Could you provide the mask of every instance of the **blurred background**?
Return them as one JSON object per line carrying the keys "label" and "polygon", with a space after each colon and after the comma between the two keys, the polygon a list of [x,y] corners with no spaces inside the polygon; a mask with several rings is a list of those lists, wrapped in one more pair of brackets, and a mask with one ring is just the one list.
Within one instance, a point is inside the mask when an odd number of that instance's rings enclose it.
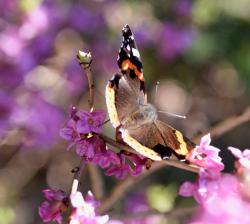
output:
{"label": "blurred background", "polygon": [[[66,152],[67,143],[59,138],[59,130],[65,123],[71,105],[76,105],[80,108],[87,109],[87,99],[88,95],[87,80],[76,59],[78,49],[92,52],[93,59],[92,70],[96,85],[96,108],[106,109],[104,96],[105,84],[118,69],[116,62],[118,50],[121,44],[121,30],[124,24],[128,23],[134,33],[143,63],[149,100],[161,110],[188,116],[186,120],[169,118],[160,113],[160,119],[169,123],[182,131],[189,137],[204,131],[227,117],[239,113],[249,105],[250,67],[250,3],[246,0],[196,0],[155,1],[77,0],[73,1],[57,0],[0,0],[0,7],[0,168],[0,224],[19,223],[17,224],[41,223],[37,213],[38,205],[44,200],[41,191],[47,187],[69,191],[72,179],[71,169],[79,163],[80,159],[73,150]],[[177,196],[178,186],[185,180],[195,179],[195,176],[185,171],[172,168],[165,168],[148,177],[137,185],[117,203],[112,213],[121,218],[135,206],[134,211],[143,211],[150,207],[165,212],[196,204],[193,200]],[[222,150],[221,154],[226,165],[226,171],[232,171],[233,158],[227,151],[227,146],[233,146],[244,149],[249,147],[250,126],[246,123],[211,143]],[[161,223],[186,223],[188,217],[184,214],[161,219]],[[106,195],[117,182],[114,177],[104,177]],[[90,188],[88,173],[83,174],[82,192]],[[110,136],[114,134],[110,125],[105,125],[105,133]],[[158,92],[155,97],[155,84],[160,81]]]}

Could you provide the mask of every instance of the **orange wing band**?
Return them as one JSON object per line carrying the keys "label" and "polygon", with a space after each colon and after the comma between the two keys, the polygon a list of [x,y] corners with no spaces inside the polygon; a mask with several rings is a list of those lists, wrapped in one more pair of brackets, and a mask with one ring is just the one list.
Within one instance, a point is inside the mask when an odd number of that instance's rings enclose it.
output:
{"label": "orange wing band", "polygon": [[134,70],[135,73],[138,78],[142,81],[144,81],[144,78],[143,73],[138,70],[136,66],[132,63],[131,62],[129,59],[126,59],[126,60],[122,62],[121,68],[124,72],[125,71],[129,69]]}

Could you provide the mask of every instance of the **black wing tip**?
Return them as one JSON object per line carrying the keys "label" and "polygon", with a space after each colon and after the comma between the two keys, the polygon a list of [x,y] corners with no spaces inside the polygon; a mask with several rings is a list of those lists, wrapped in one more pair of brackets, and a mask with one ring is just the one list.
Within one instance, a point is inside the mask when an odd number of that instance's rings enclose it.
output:
{"label": "black wing tip", "polygon": [[122,29],[123,36],[131,36],[132,34],[132,32],[129,25],[127,24],[126,23]]}

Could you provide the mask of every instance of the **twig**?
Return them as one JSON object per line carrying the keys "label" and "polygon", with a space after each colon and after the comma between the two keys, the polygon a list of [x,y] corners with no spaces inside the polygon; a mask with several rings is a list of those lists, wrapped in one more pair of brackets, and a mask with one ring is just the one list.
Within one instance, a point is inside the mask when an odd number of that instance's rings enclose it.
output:
{"label": "twig", "polygon": [[[157,160],[157,163],[163,163],[166,167],[166,165],[171,166],[185,170],[190,171],[196,173],[200,172],[198,168],[187,164],[183,162],[176,160],[170,159],[168,160],[163,160],[159,162]],[[108,137],[103,134],[98,134],[98,136],[102,138],[104,141],[113,146],[121,150],[128,151],[126,152],[131,152],[131,153],[140,155],[140,154],[130,147],[119,143]]]}
{"label": "twig", "polygon": [[124,180],[117,184],[113,189],[109,195],[110,196],[107,196],[105,200],[103,200],[99,208],[98,207],[98,212],[101,214],[107,212],[115,202],[119,200],[124,194],[126,192],[135,184],[140,181],[144,178],[148,176],[150,174],[166,166],[164,163],[158,162],[157,163],[153,163],[153,164],[149,170],[145,170],[138,176],[137,177],[129,176]]}
{"label": "twig", "polygon": [[[235,115],[226,119],[222,121],[216,125],[207,130],[206,133],[210,133],[213,140],[228,132],[244,123],[249,122],[250,120],[250,107],[247,107],[243,112],[237,115]],[[199,142],[201,137],[204,135],[202,134],[200,134],[194,137],[194,142]]]}
{"label": "twig", "polygon": [[91,188],[93,195],[94,195],[96,200],[101,200],[103,198],[104,192],[103,183],[102,178],[97,166],[93,164],[88,164],[87,167],[90,177],[91,184],[92,190]]}
{"label": "twig", "polygon": [[83,159],[81,159],[81,160],[78,167],[75,167],[72,171],[74,174],[72,184],[71,190],[71,194],[76,193],[77,190],[79,185],[79,181],[81,176],[82,170],[83,172],[84,166]]}
{"label": "twig", "polygon": [[[111,206],[121,198],[123,197],[123,196],[130,188],[143,179],[154,172],[164,167],[166,167],[166,165],[170,165],[170,163],[174,162],[176,161],[171,161],[170,160],[166,161],[154,162],[149,170],[144,170],[140,175],[135,177],[131,176],[127,177],[127,178],[116,185],[111,192],[106,198],[107,199],[103,200],[99,208],[98,207],[98,212],[102,214],[106,213],[111,207]],[[193,172],[198,172],[197,168],[192,167],[192,173]],[[182,169],[183,169],[183,167],[177,167]],[[171,164],[172,167],[174,165],[172,164]],[[191,171],[189,168],[188,171]],[[184,168],[186,171],[187,169]]]}
{"label": "twig", "polygon": [[136,154],[137,152],[135,150],[128,146],[121,144],[118,142],[112,139],[107,136],[104,136],[106,135],[100,133],[100,134],[97,135],[101,138],[107,143],[121,150],[122,150],[132,153]]}
{"label": "twig", "polygon": [[[88,53],[84,53],[86,52],[79,51],[77,57],[79,63],[86,73],[89,85],[89,99],[88,99],[90,110],[91,111],[93,110],[94,100],[94,90],[93,92],[94,87],[93,80],[91,72],[91,66],[92,58],[90,52]],[[78,188],[81,175],[82,172],[84,167],[83,159],[82,158],[78,167],[74,168],[73,172],[74,172],[73,180],[71,190],[71,194],[76,192]]]}
{"label": "twig", "polygon": [[121,221],[135,220],[143,218],[146,218],[150,216],[155,216],[167,218],[179,218],[194,213],[194,212],[197,208],[197,206],[190,206],[188,207],[182,207],[176,208],[168,212],[161,213],[157,211],[151,211],[134,213],[130,214],[122,215],[112,215],[111,213],[111,218],[113,219],[117,219]]}
{"label": "twig", "polygon": [[83,69],[86,73],[87,79],[88,79],[89,91],[89,97],[88,102],[90,109],[90,111],[93,111],[94,107],[94,82],[93,77],[91,71],[91,69],[92,57],[90,52],[86,53],[81,51],[79,51],[77,57],[79,63]]}
{"label": "twig", "polygon": [[199,173],[199,168],[193,165],[189,165],[183,162],[181,162],[177,160],[163,160],[159,162],[162,163],[166,165],[174,167],[188,171],[195,173]]}

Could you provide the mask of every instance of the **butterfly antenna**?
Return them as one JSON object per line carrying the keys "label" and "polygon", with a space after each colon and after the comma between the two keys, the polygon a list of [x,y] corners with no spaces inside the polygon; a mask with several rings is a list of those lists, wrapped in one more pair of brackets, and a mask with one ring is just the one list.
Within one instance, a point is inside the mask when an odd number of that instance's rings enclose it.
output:
{"label": "butterfly antenna", "polygon": [[102,126],[109,122],[111,120],[109,119],[105,121],[99,126]]}
{"label": "butterfly antenna", "polygon": [[186,116],[182,115],[180,115],[168,112],[164,111],[158,111],[159,113],[163,113],[169,115],[167,116],[175,117],[183,119],[186,119]]}

